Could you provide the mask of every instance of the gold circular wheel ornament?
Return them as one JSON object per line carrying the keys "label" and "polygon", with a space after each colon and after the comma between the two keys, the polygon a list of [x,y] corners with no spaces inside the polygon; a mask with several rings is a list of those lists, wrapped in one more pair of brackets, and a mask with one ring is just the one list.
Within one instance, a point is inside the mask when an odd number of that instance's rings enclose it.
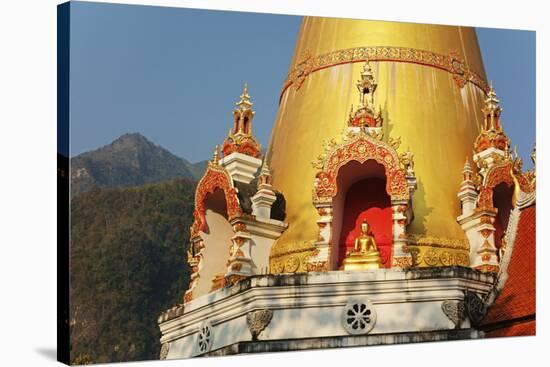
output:
{"label": "gold circular wheel ornament", "polygon": [[297,271],[299,267],[300,263],[300,261],[297,257],[293,256],[292,256],[288,258],[285,264],[285,272],[289,273],[293,273]]}

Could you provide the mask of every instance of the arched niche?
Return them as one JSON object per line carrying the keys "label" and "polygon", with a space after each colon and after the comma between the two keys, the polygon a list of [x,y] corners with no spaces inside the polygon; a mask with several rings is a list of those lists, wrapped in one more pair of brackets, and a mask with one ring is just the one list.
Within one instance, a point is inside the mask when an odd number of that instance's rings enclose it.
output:
{"label": "arched niche", "polygon": [[508,182],[502,182],[493,187],[493,207],[496,208],[496,215],[494,223],[495,231],[495,245],[497,249],[500,249],[503,236],[507,228],[510,215],[513,205],[512,201],[514,189],[514,184],[510,185]]}
{"label": "arched niche", "polygon": [[[214,162],[209,162],[206,171],[197,185],[195,196],[195,209],[193,214],[194,220],[190,230],[191,249],[188,253],[188,261],[192,268],[192,272],[189,287],[184,296],[184,302],[186,303],[197,297],[210,291],[213,278],[225,274],[225,263],[229,254],[230,241],[227,245],[222,241],[220,246],[225,246],[224,250],[215,254],[215,249],[209,250],[205,248],[216,242],[214,237],[218,235],[222,238],[226,238],[228,233],[226,224],[242,214],[235,187],[226,169]],[[204,260],[208,254],[208,259],[215,258],[224,262],[224,269],[220,270],[217,264],[205,266],[208,262]],[[227,253],[227,257],[219,255]]]}
{"label": "arched niche", "polygon": [[319,233],[315,253],[308,262],[308,271],[320,271],[335,270],[339,269],[340,251],[340,237],[344,216],[345,198],[351,186],[363,179],[372,179],[368,182],[374,185],[377,178],[383,180],[386,194],[390,197],[391,213],[391,254],[385,266],[404,268],[412,265],[412,259],[407,250],[406,226],[412,218],[411,196],[416,184],[411,159],[406,159],[402,162],[394,146],[369,135],[362,129],[355,132],[350,130],[342,143],[329,142],[325,148],[325,152],[313,165],[318,168],[313,187],[313,203],[320,217],[318,221]]}
{"label": "arched niche", "polygon": [[389,267],[391,263],[392,225],[392,216],[391,199],[386,190],[387,179],[384,166],[373,160],[368,160],[362,164],[356,161],[352,161],[340,168],[337,179],[338,193],[333,199],[333,241],[332,245],[335,250],[333,254],[336,267],[340,268],[346,252],[353,249],[355,239],[360,233],[360,225],[365,219],[370,225],[371,233],[377,242],[385,267]]}
{"label": "arched niche", "polygon": [[232,238],[235,234],[229,220],[227,209],[227,204],[224,191],[218,188],[212,193],[207,194],[204,201],[205,213],[205,230],[200,232],[200,236],[203,242],[202,259],[200,274],[194,293],[194,298],[209,293],[212,287],[212,282],[215,277],[223,276],[226,271],[226,264],[230,248],[232,244]]}

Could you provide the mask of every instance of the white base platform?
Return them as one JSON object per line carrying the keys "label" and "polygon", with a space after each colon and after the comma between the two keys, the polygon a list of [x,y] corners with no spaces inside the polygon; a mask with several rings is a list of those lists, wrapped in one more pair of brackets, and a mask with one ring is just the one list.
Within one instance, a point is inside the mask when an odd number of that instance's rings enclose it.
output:
{"label": "white base platform", "polygon": [[[408,271],[388,269],[346,272],[340,271],[314,273],[253,276],[234,285],[198,298],[185,305],[184,310],[163,315],[159,320],[163,349],[161,357],[171,359],[184,358],[202,355],[234,354],[240,351],[255,352],[379,344],[473,338],[478,336],[464,310],[465,293],[470,292],[482,298],[492,289],[494,277],[469,268],[451,267],[445,268],[417,269]],[[349,322],[354,318],[347,312],[354,304],[365,305],[362,316],[368,323],[354,329]],[[442,307],[444,303],[460,306],[454,318],[449,316],[449,308]],[[250,326],[252,318],[248,314],[257,315],[259,309],[264,317]],[[254,341],[251,329],[260,330]]]}

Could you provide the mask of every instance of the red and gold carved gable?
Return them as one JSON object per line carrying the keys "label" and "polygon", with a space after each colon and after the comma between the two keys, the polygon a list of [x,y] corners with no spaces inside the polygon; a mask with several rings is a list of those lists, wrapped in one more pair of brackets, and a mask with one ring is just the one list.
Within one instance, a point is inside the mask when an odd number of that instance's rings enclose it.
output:
{"label": "red and gold carved gable", "polygon": [[[514,163],[511,161],[508,161],[498,164],[488,170],[484,183],[480,188],[480,193],[478,201],[478,207],[482,209],[493,209],[493,191],[496,186],[503,183],[510,187],[514,185],[514,181],[511,172],[514,168]],[[523,173],[514,173],[516,178],[522,191],[528,193],[533,191],[533,188]]]}
{"label": "red and gold carved gable", "polygon": [[245,154],[254,157],[259,157],[261,153],[261,146],[257,143],[253,137],[245,135],[246,136],[239,136],[236,135],[227,137],[222,146],[222,151],[224,156],[227,156],[234,152]]}
{"label": "red and gold carved gable", "polygon": [[474,146],[474,152],[478,153],[492,147],[503,151],[507,151],[510,145],[510,141],[502,131],[484,131],[477,137]]}
{"label": "red and gold carved gable", "polygon": [[400,168],[397,152],[388,144],[365,135],[361,135],[351,141],[342,144],[330,152],[324,160],[323,169],[317,173],[316,178],[314,194],[316,196],[315,200],[320,200],[334,197],[337,193],[337,183],[336,179],[340,168],[352,161],[356,161],[362,164],[369,160],[374,160],[378,163],[384,166],[387,179],[386,186],[386,190],[392,199],[409,199],[409,194],[404,170]]}
{"label": "red and gold carved gable", "polygon": [[191,228],[191,237],[195,237],[199,231],[205,231],[206,229],[205,211],[206,213],[205,200],[208,194],[212,194],[218,189],[223,190],[227,206],[227,213],[229,220],[236,217],[240,216],[242,213],[238,199],[236,190],[228,173],[223,167],[209,163],[206,171],[197,186],[195,198],[194,222]]}

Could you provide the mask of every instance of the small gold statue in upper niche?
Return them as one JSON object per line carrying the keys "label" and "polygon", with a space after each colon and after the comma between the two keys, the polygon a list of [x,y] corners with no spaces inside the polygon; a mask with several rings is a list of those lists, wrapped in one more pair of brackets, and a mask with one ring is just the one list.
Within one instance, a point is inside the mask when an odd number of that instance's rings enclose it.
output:
{"label": "small gold statue in upper niche", "polygon": [[372,235],[369,234],[369,224],[365,219],[361,224],[361,234],[355,239],[354,250],[347,252],[342,266],[343,270],[354,270],[377,269],[381,267],[382,261],[375,239]]}

